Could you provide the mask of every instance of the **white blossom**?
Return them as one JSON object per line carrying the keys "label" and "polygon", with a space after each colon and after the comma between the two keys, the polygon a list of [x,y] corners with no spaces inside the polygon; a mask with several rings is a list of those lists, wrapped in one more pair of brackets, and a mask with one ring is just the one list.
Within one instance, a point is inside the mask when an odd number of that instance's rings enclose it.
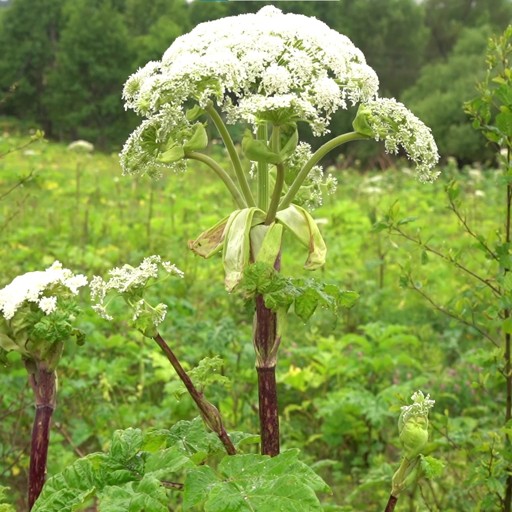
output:
{"label": "white blossom", "polygon": [[161,62],[151,62],[131,76],[125,84],[123,95],[125,106],[149,118],[153,118],[166,106],[171,106],[172,110],[182,109],[191,102],[204,106],[211,100],[227,115],[228,123],[243,121],[256,125],[259,119],[272,120],[272,116],[289,121],[304,121],[310,124],[316,134],[326,133],[331,116],[337,109],[371,99],[378,91],[378,79],[372,68],[367,65],[363,54],[347,37],[336,32],[317,19],[295,14],[285,14],[273,6],[266,6],[255,14],[244,14],[199,24],[189,33],[177,38],[164,54]]}
{"label": "white blossom", "polygon": [[433,182],[441,172],[436,169],[439,158],[438,150],[430,129],[401,103],[392,98],[377,98],[362,105],[359,110],[358,117],[362,116],[369,126],[372,135],[377,141],[382,140],[388,153],[397,154],[400,148],[404,150],[408,158],[414,162],[419,180],[423,182]]}
{"label": "white blossom", "polygon": [[51,266],[44,271],[29,272],[15,278],[11,283],[0,290],[0,309],[5,319],[10,320],[15,315],[16,311],[26,303],[35,303],[46,315],[56,311],[58,304],[58,298],[63,295],[76,295],[79,288],[87,285],[87,278],[82,274],[74,275],[71,270],[64,268],[59,261],[55,261]]}
{"label": "white blossom", "polygon": [[114,318],[109,314],[107,298],[112,292],[116,295],[123,295],[133,310],[132,320],[136,321],[143,313],[150,311],[153,325],[158,325],[164,320],[168,306],[161,303],[153,308],[142,295],[150,280],[158,280],[160,268],[167,273],[183,278],[185,274],[173,264],[168,261],[163,261],[159,255],[153,255],[145,258],[137,267],[126,264],[121,267],[115,267],[108,272],[110,277],[107,281],[98,276],[94,276],[90,284],[91,297],[96,303],[91,307],[103,318],[110,321]]}

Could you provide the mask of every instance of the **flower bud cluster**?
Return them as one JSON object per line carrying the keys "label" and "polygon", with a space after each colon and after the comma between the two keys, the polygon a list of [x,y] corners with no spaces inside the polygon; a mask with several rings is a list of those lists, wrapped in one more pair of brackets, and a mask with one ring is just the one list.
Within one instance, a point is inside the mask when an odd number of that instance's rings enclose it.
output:
{"label": "flower bud cluster", "polygon": [[[145,324],[150,324],[155,327],[165,319],[167,307],[164,303],[153,306],[144,298],[144,292],[150,281],[158,279],[161,269],[169,275],[174,275],[182,278],[185,274],[173,264],[167,261],[163,261],[157,254],[144,259],[140,265],[136,267],[126,264],[121,267],[116,267],[109,271],[110,279],[106,280],[98,276],[94,277],[90,284],[91,298],[97,302],[92,307],[101,317],[107,320],[113,320],[107,309],[109,303],[106,298],[113,292],[114,296],[123,296],[127,303],[133,310],[132,321],[136,321],[142,319]],[[144,324],[145,329],[149,326]]]}

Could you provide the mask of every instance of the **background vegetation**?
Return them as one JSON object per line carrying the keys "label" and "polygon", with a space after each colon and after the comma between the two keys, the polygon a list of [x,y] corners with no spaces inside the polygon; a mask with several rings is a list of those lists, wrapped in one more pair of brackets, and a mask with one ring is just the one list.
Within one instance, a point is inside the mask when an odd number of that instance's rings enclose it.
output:
{"label": "background vegetation", "polygon": [[[136,124],[133,114],[124,112],[119,92],[126,78],[149,60],[157,60],[174,39],[200,22],[225,16],[258,10],[268,2],[194,2],[187,4],[182,0],[155,0],[149,4],[143,0],[24,0],[11,0],[0,11],[0,113],[38,124],[51,139],[66,140],[85,138],[103,149],[118,150]],[[337,2],[280,2],[279,7],[283,10],[318,17],[334,29],[347,35],[361,49],[380,78],[382,95],[407,100],[407,105],[431,126],[444,156],[451,155],[463,164],[491,156],[485,152],[483,139],[470,132],[460,105],[471,94],[478,79],[488,36],[502,31],[512,18],[512,2],[508,0],[424,0],[420,2],[412,0],[341,0]],[[383,166],[390,164],[385,156],[356,146],[355,156]],[[345,132],[353,116],[352,112],[336,119],[333,131]]]}
{"label": "background vegetation", "polygon": [[[402,498],[396,510],[499,510],[503,501],[507,461],[500,453],[511,426],[504,424],[503,350],[484,335],[497,329],[489,307],[494,303],[466,274],[454,272],[454,261],[480,272],[492,272],[492,263],[450,209],[455,179],[464,219],[488,240],[498,243],[505,204],[502,174],[483,138],[472,130],[461,105],[475,95],[474,85],[483,67],[487,36],[501,31],[512,17],[511,1],[407,1],[343,0],[339,2],[285,2],[280,8],[319,17],[354,40],[380,76],[383,90],[405,100],[433,129],[445,160],[442,177],[435,185],[419,185],[402,161],[386,172],[352,170],[356,158],[381,167],[390,163],[371,142],[342,157],[332,169],[340,181],[339,190],[314,213],[330,250],[322,278],[361,293],[359,304],[336,320],[325,312],[305,325],[291,318],[279,365],[279,378],[284,449],[296,447],[333,488],[333,494],[321,496],[327,510],[380,512],[389,495],[390,479],[398,464],[397,406],[418,388],[430,393],[437,402],[432,415],[431,450],[447,464],[442,480],[422,483]],[[230,429],[256,432],[254,360],[251,338],[251,314],[241,297],[225,294],[217,260],[198,260],[186,247],[187,242],[230,210],[215,180],[201,167],[154,182],[122,178],[115,152],[136,122],[123,110],[119,92],[127,76],[150,59],[157,59],[174,38],[203,20],[260,8],[261,2],[202,3],[122,1],[14,0],[0,11],[0,108],[2,112],[0,147],[0,277],[2,286],[18,274],[50,265],[56,258],[77,272],[104,275],[107,269],[157,252],[172,260],[186,275],[158,292],[171,310],[162,332],[190,368],[206,356],[221,358],[217,371],[226,378],[214,382],[208,396],[219,405]],[[87,308],[79,322],[88,335],[85,347],[68,346],[59,368],[59,394],[50,450],[49,474],[54,474],[80,456],[106,448],[114,429],[133,426],[165,428],[197,414],[162,354],[120,322],[108,324]],[[0,376],[0,486],[9,486],[8,501],[23,511],[33,401],[21,360],[12,353]],[[64,141],[84,137],[106,151],[89,154],[69,152]],[[39,142],[10,153],[26,143],[29,128],[42,127],[53,142]],[[299,247],[282,262],[284,274],[302,273]],[[413,240],[408,240],[391,226],[396,225]],[[336,121],[341,129],[346,121],[342,116]],[[425,245],[449,257],[439,257]]]}

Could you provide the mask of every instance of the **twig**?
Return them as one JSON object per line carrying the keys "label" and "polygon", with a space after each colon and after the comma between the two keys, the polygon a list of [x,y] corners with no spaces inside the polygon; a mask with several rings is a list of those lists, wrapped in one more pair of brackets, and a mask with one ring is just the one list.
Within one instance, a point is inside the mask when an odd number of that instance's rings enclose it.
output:
{"label": "twig", "polygon": [[429,296],[419,288],[413,283],[412,279],[410,279],[410,288],[418,293],[429,303],[437,310],[442,313],[458,321],[463,324],[473,328],[492,343],[495,347],[499,348],[499,344],[486,332],[475,324],[468,321],[456,314],[448,310],[442,306],[438,304]]}
{"label": "twig", "polygon": [[427,251],[454,265],[458,269],[466,273],[486,286],[498,297],[502,296],[501,291],[487,280],[483,278],[474,272],[447,255],[415,238],[393,225],[394,232],[406,239],[418,245]]}
{"label": "twig", "polygon": [[158,332],[153,338],[162,350],[180,378],[199,409],[202,417],[207,426],[215,432],[224,446],[228,454],[232,455],[236,454],[236,450],[225,429],[218,409],[205,398],[202,392],[197,389],[170,347]]}

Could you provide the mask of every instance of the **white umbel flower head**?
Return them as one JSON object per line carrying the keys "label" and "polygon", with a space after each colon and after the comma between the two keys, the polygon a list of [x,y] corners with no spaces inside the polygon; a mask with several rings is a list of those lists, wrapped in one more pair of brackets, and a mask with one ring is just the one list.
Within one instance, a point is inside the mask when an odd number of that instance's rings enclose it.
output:
{"label": "white umbel flower head", "polygon": [[[316,135],[326,133],[332,115],[336,110],[370,100],[378,91],[378,78],[373,69],[367,65],[363,53],[345,36],[338,33],[317,19],[296,14],[286,14],[272,6],[265,6],[255,14],[244,14],[199,24],[189,33],[177,38],[164,54],[160,62],[150,62],[127,80],[123,92],[125,107],[132,109],[149,120],[164,123],[161,114],[163,110],[179,125],[183,127],[186,110],[193,104],[204,108],[211,100],[224,115],[229,123],[248,122],[255,127],[261,119],[279,124],[301,121],[308,123]],[[124,171],[130,173],[137,160],[133,152],[134,144],[133,138],[123,153],[132,157],[122,159]],[[165,140],[153,145],[153,149],[160,144],[167,144]],[[181,130],[180,139],[185,131]]]}
{"label": "white umbel flower head", "polygon": [[438,150],[430,129],[401,103],[392,98],[376,98],[360,106],[357,116],[354,122],[354,128],[358,131],[373,138],[378,141],[383,140],[387,153],[398,154],[400,147],[404,150],[408,158],[414,162],[419,180],[423,182],[433,182],[441,172],[436,167],[439,160]]}
{"label": "white umbel flower head", "polygon": [[0,290],[0,310],[6,320],[12,319],[18,309],[26,303],[36,304],[45,314],[50,314],[57,309],[59,295],[76,295],[79,288],[87,285],[87,278],[82,274],[75,275],[71,270],[64,268],[59,261],[55,261],[51,266],[44,271],[29,272],[15,278],[11,283]]}

